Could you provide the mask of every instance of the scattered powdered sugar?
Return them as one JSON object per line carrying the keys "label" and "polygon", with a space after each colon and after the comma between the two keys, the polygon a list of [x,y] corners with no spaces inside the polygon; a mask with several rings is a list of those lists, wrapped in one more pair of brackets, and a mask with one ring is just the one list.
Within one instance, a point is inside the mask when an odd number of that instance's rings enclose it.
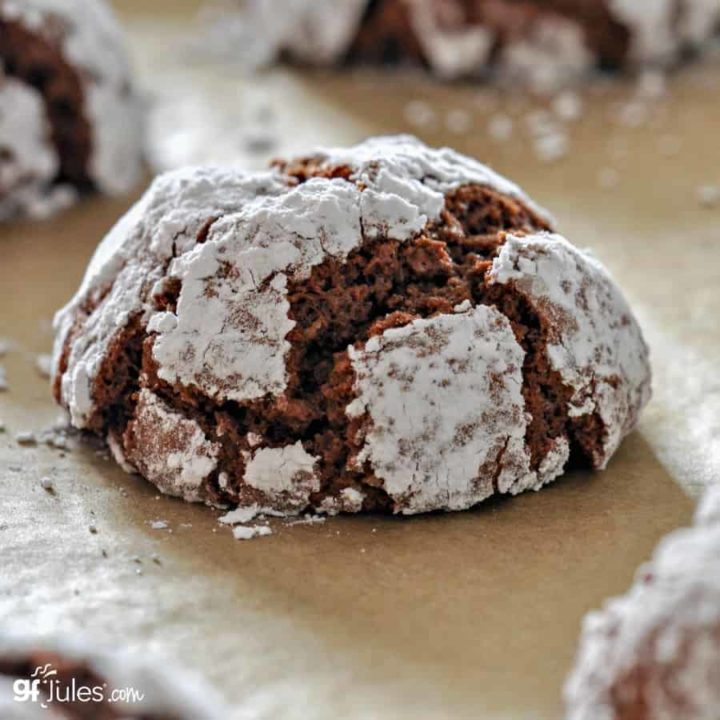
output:
{"label": "scattered powdered sugar", "polygon": [[533,143],[535,155],[541,162],[548,163],[556,162],[566,156],[569,151],[569,142],[567,134],[559,130],[545,134],[534,139]]}
{"label": "scattered powdered sugar", "polygon": [[413,100],[408,102],[404,109],[404,116],[406,121],[415,128],[427,128],[433,126],[437,121],[437,114],[431,105],[423,100]]}
{"label": "scattered powdered sugar", "polygon": [[215,468],[218,446],[208,440],[198,424],[165,404],[162,400],[144,388],[139,394],[135,415],[129,424],[126,432],[133,440],[126,444],[126,459],[165,494],[181,497],[187,501],[195,502],[204,500],[201,491],[202,483]]}
{"label": "scattered powdered sugar", "polygon": [[533,236],[515,237],[509,234],[489,274],[491,282],[503,284],[511,283],[530,300],[544,321],[548,339],[548,356],[552,367],[560,373],[564,382],[574,390],[569,406],[570,417],[597,414],[605,426],[604,451],[593,459],[596,466],[604,467],[624,436],[635,426],[639,411],[650,398],[650,372],[647,348],[636,320],[619,289],[602,265],[587,253],[580,252],[560,236],[541,233]]}
{"label": "scattered powdered sugar", "polygon": [[41,354],[36,356],[35,365],[36,368],[41,377],[46,378],[50,378],[52,371],[52,356],[48,354]]}
{"label": "scattered powdered sugar", "polygon": [[[0,12],[3,17],[21,24],[30,31],[53,37],[52,28],[62,27],[60,41],[65,58],[76,69],[83,84],[85,113],[87,113],[92,134],[92,153],[89,170],[91,177],[103,191],[110,193],[127,192],[138,180],[141,173],[143,113],[140,100],[132,88],[130,68],[120,27],[108,4],[103,0],[4,0]],[[27,121],[36,122],[29,115]]]}
{"label": "scattered powdered sugar", "polygon": [[218,518],[218,523],[225,525],[229,525],[244,524],[249,522],[265,512],[259,505],[250,505],[248,506],[239,507],[234,510],[228,512]]}
{"label": "scattered powdered sugar", "polygon": [[248,540],[263,536],[268,536],[272,534],[272,529],[267,526],[258,525],[250,526],[240,525],[233,528],[233,536],[238,540]]}
{"label": "scattered powdered sugar", "polygon": [[559,119],[565,122],[576,122],[582,117],[583,109],[583,101],[580,95],[575,92],[569,90],[565,90],[557,95],[553,100],[551,104],[552,109]]}
{"label": "scattered powdered sugar", "polygon": [[709,184],[698,187],[697,192],[698,201],[702,208],[713,209],[720,207],[720,185],[711,185]]}
{"label": "scattered powdered sugar", "polygon": [[639,98],[649,100],[659,100],[666,94],[667,86],[666,75],[662,70],[649,68],[642,71],[637,78],[635,93]]}
{"label": "scattered powdered sugar", "polygon": [[164,530],[170,528],[167,522],[162,520],[150,521],[150,527],[155,530]]}
{"label": "scattered powdered sugar", "polygon": [[465,135],[472,129],[473,123],[472,116],[465,110],[458,108],[446,112],[444,124],[447,130],[454,134],[461,135]]}
{"label": "scattered powdered sugar", "polygon": [[627,595],[608,601],[603,609],[586,616],[575,667],[564,687],[568,720],[609,720],[626,715],[629,708],[643,707],[644,717],[693,720],[715,720],[720,702],[720,523],[676,531],[660,543],[650,563],[640,569],[633,587]]}
{"label": "scattered powdered sugar", "polygon": [[491,139],[497,142],[506,142],[512,137],[514,125],[513,119],[507,115],[502,113],[498,113],[490,118],[487,127],[487,132]]}
{"label": "scattered powdered sugar", "polygon": [[[248,540],[263,536],[268,536],[272,534],[272,528],[267,525],[248,525],[251,521],[257,518],[263,519],[267,517],[287,517],[286,512],[280,512],[275,508],[266,508],[256,505],[251,505],[238,508],[223,515],[217,519],[220,524],[233,526],[233,536],[239,540]],[[307,513],[298,519],[285,521],[284,525],[288,527],[299,525],[314,525],[323,524],[327,519],[323,516]]]}
{"label": "scattered powdered sugar", "polygon": [[326,522],[327,518],[321,515],[317,515],[305,514],[299,519],[295,520],[291,520],[287,522],[287,526],[308,525],[310,526],[315,525],[323,524]]}
{"label": "scattered powdered sugar", "polygon": [[225,525],[245,524],[256,518],[275,517],[286,517],[285,513],[273,508],[261,506],[257,504],[250,504],[235,509],[226,513],[218,518],[218,522]]}
{"label": "scattered powdered sugar", "polygon": [[256,518],[264,519],[267,516],[284,517],[285,513],[273,508],[268,508],[262,507],[256,504],[246,506],[241,506],[219,517],[218,522],[223,525],[229,525],[233,526],[233,534],[236,539],[241,540],[248,540],[263,536],[267,536],[272,534],[272,529],[266,525],[247,525]]}
{"label": "scattered powdered sugar", "polygon": [[[507,318],[492,307],[482,306],[471,308],[466,303],[453,314],[418,321],[371,338],[362,349],[348,349],[356,377],[357,398],[346,410],[350,418],[367,418],[361,431],[362,447],[354,462],[358,468],[368,462],[399,511],[410,514],[441,508],[450,510],[467,508],[498,492],[519,492],[542,484],[529,469],[529,454],[525,446],[526,414],[521,388],[524,352],[517,342]],[[561,472],[565,460],[548,469],[547,482]]]}

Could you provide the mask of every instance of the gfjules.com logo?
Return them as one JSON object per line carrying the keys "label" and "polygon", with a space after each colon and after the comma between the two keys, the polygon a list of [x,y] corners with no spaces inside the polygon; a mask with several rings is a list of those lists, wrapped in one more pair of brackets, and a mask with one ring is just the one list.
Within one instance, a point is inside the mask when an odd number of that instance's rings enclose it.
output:
{"label": "gfjules.com logo", "polygon": [[38,703],[43,708],[47,708],[53,704],[117,703],[130,704],[142,703],[145,694],[132,687],[124,688],[110,688],[107,683],[91,685],[81,683],[74,676],[65,682],[58,677],[58,671],[50,663],[35,669],[29,678],[16,679],[13,683],[14,701],[21,703]]}

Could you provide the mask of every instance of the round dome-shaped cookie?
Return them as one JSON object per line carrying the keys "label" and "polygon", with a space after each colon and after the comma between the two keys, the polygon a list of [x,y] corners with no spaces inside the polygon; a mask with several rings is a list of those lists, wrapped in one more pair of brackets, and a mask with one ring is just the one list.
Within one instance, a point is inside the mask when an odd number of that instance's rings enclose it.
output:
{"label": "round dome-shaped cookie", "polygon": [[134,90],[123,37],[117,22],[105,0],[0,0],[0,220],[22,213],[41,218],[72,200],[76,193],[94,190],[114,194],[128,192],[139,180],[142,164],[142,113],[140,100]]}
{"label": "round dome-shaped cookie", "polygon": [[720,517],[717,513],[720,495],[717,489],[706,496],[693,528],[676,531],[662,541],[650,562],[639,571],[633,588],[625,596],[609,601],[601,611],[593,612],[586,617],[576,662],[565,688],[567,720],[657,720],[663,718],[689,720],[716,720],[720,707]]}
{"label": "round dome-shaped cookie", "polygon": [[165,492],[193,500],[294,513],[312,509],[329,512],[384,509],[405,513],[468,508],[492,495],[539,488],[562,473],[572,453],[592,467],[604,467],[650,395],[647,350],[634,317],[613,281],[597,261],[550,232],[551,219],[513,184],[477,162],[447,149],[430,149],[412,137],[375,138],[353,148],[320,151],[256,175],[205,167],[163,175],[102,243],[75,298],[56,317],[55,392],[75,426],[106,435],[117,459],[128,469],[138,471]]}
{"label": "round dome-shaped cookie", "polygon": [[524,0],[348,0],[340,4],[332,0],[246,0],[238,3],[241,22],[234,24],[243,35],[232,39],[232,51],[245,53],[252,62],[263,63],[285,56],[303,63],[320,65],[350,62],[411,63],[422,65],[441,77],[453,78],[497,74],[548,89],[593,68],[616,68],[635,65],[675,63],[687,50],[699,47],[719,28],[720,8],[714,0]]}

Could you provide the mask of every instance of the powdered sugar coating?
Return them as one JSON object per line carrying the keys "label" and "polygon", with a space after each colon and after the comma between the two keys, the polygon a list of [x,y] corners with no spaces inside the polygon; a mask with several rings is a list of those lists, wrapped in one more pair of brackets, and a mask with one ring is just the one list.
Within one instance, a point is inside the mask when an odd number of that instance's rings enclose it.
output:
{"label": "powdered sugar coating", "polygon": [[[354,181],[314,179],[296,187],[277,172],[246,175],[233,169],[193,168],[167,174],[155,181],[142,200],[116,225],[97,250],[77,296],[56,317],[55,371],[66,349],[68,338],[84,307],[101,297],[71,344],[60,390],[75,427],[89,427],[95,416],[92,388],[111,342],[136,318],[157,336],[153,351],[161,379],[197,387],[216,400],[249,400],[283,391],[286,381],[284,357],[288,347],[285,337],[294,324],[287,316],[286,279],[303,277],[328,256],[343,258],[361,243],[363,237],[380,231],[398,240],[408,240],[441,214],[446,192],[473,182],[515,197],[545,216],[518,187],[480,163],[448,149],[431,149],[409,136],[372,139],[352,148],[315,152],[316,160],[351,167]],[[156,312],[151,298],[167,277],[183,282],[175,311]],[[212,223],[203,242],[197,243],[198,233]],[[243,262],[227,262],[226,257],[241,257]]]}
{"label": "powdered sugar coating", "polygon": [[713,0],[645,0],[641,3],[634,0],[609,0],[610,9],[614,15],[632,34],[630,50],[631,60],[637,63],[667,63],[675,60],[680,52],[688,45],[696,46],[707,40],[715,29],[720,18],[720,6]]}
{"label": "powdered sugar coating", "polygon": [[697,47],[708,40],[720,23],[720,4],[715,0],[685,0],[682,4],[682,11],[679,26],[682,41],[692,47]]}
{"label": "powdered sugar coating", "polygon": [[163,492],[169,495],[181,497],[187,501],[196,502],[204,499],[201,491],[203,483],[216,467],[218,446],[208,440],[202,429],[197,423],[170,407],[150,391],[143,389],[139,394],[134,418],[130,422],[125,433],[133,439],[125,455],[125,459]]}
{"label": "powdered sugar coating", "polygon": [[[145,196],[116,225],[98,247],[76,296],[55,318],[54,374],[58,375],[58,365],[63,355],[67,355],[68,370],[61,374],[61,396],[69,411],[73,425],[82,429],[93,423],[96,406],[92,396],[94,382],[106,357],[110,343],[123,332],[133,318],[139,318],[145,326],[155,312],[152,300],[153,290],[161,287],[170,261],[195,247],[198,234],[209,220],[239,211],[244,204],[264,195],[279,193],[287,188],[278,179],[268,174],[249,176],[233,170],[189,168],[157,178]],[[70,334],[80,318],[83,329],[66,348]],[[95,306],[89,314],[82,309],[88,305]]]}
{"label": "powdered sugar coating", "polygon": [[356,489],[351,487],[347,487],[342,489],[338,494],[324,497],[320,503],[316,508],[317,511],[330,515],[335,515],[342,512],[347,513],[357,513],[362,510],[365,494]]}
{"label": "powdered sugar coating", "polygon": [[37,91],[12,78],[4,77],[0,71],[0,148],[2,155],[0,162],[0,220],[8,218],[20,211],[36,214],[35,208],[42,205],[47,198],[47,188],[52,182],[58,170],[58,160],[50,139],[50,129],[46,119],[43,100]]}
{"label": "powdered sugar coating", "polygon": [[675,22],[676,0],[650,0],[640,3],[629,0],[608,0],[612,13],[632,32],[631,57],[636,62],[643,62],[670,58],[677,50],[677,40],[673,28]]}
{"label": "powdered sugar coating", "polygon": [[311,3],[301,0],[284,0],[281,8],[275,0],[248,0],[243,7],[243,37],[245,44],[240,46],[254,63],[261,64],[272,60],[283,52],[290,53],[301,61],[331,63],[338,61],[345,52],[362,17],[368,0],[344,0],[340,3],[335,0],[315,0]]}
{"label": "powdered sugar coating", "polygon": [[679,530],[662,540],[651,562],[640,570],[634,586],[627,595],[608,601],[603,610],[589,614],[585,619],[575,667],[565,687],[567,720],[678,720],[716,720],[720,701],[720,525]]}
{"label": "powdered sugar coating", "polygon": [[639,411],[650,398],[650,371],[647,348],[638,325],[625,299],[605,268],[589,254],[583,253],[559,236],[542,233],[531,237],[508,236],[489,274],[491,282],[511,285],[528,298],[544,321],[548,339],[548,356],[552,366],[574,392],[569,404],[569,415],[574,418],[595,414],[602,420],[604,427],[603,451],[593,458],[596,467],[604,467],[622,439],[636,424]]}
{"label": "powdered sugar coating", "polygon": [[696,525],[720,525],[720,486],[714,485],[705,491],[696,511],[695,518]]}
{"label": "powdered sugar coating", "polygon": [[363,214],[363,226],[366,232],[375,228],[383,231],[390,223],[396,233],[401,227],[407,234],[421,230],[427,221],[438,218],[444,204],[446,194],[466,184],[486,186],[520,201],[543,219],[552,222],[552,216],[537,204],[517,185],[485,165],[448,147],[430,148],[409,134],[396,136],[371,138],[354,147],[322,149],[310,154],[312,158],[331,166],[347,166],[353,169],[352,179],[363,184],[363,203],[366,210]]}
{"label": "powdered sugar coating", "polygon": [[[363,444],[354,462],[360,468],[367,462],[401,512],[411,514],[439,508],[466,509],[497,492],[519,492],[539,485],[537,475],[529,470],[530,458],[525,443],[526,421],[525,404],[521,393],[524,350],[518,345],[507,318],[492,307],[459,307],[457,313],[414,322],[370,339],[363,348],[348,350],[356,376],[357,399],[347,408],[348,416],[368,418],[360,431]],[[564,462],[552,468],[543,481],[549,481],[562,472]]]}
{"label": "powdered sugar coating", "polygon": [[[424,60],[436,75],[444,78],[477,77],[493,70],[503,82],[510,78],[542,91],[550,91],[590,70],[599,61],[587,37],[592,33],[587,22],[536,1],[518,12],[514,2],[483,3],[472,20],[468,18],[467,4],[459,0],[402,0],[387,13],[398,25],[400,31],[403,16],[419,47]],[[232,40],[224,42],[252,65],[265,65],[285,56],[307,63],[323,65],[341,63],[351,51],[365,18],[375,9],[369,0],[347,0],[340,3],[329,0],[248,0],[238,3],[238,23],[232,23]],[[714,0],[597,0],[597,4],[605,6],[616,24],[625,27],[629,33],[628,62],[637,64],[674,62],[686,46],[697,46],[708,40],[717,25],[720,9]]]}
{"label": "powdered sugar coating", "polygon": [[289,513],[306,508],[310,502],[310,495],[320,489],[320,484],[315,472],[316,458],[307,453],[299,441],[293,445],[280,448],[263,448],[254,453],[245,470],[244,483],[264,494],[268,507],[280,508]]}
{"label": "powdered sugar coating", "polygon": [[501,78],[517,83],[526,85],[539,92],[552,92],[567,84],[577,77],[590,71],[594,65],[595,59],[586,42],[585,32],[581,25],[574,21],[558,15],[548,14],[537,18],[523,35],[508,42],[500,51],[498,73]]}
{"label": "powdered sugar coating", "polygon": [[285,356],[290,347],[285,338],[295,324],[288,316],[287,286],[288,276],[302,276],[329,256],[343,259],[361,240],[361,200],[358,188],[342,180],[326,181],[315,179],[275,197],[259,198],[250,202],[240,211],[214,224],[205,242],[172,262],[168,271],[169,277],[181,279],[183,286],[175,313],[166,312],[151,318],[148,330],[158,333],[153,352],[160,368],[159,375],[165,380],[196,386],[213,399],[241,401],[282,394],[286,386]]}
{"label": "powdered sugar coating", "polygon": [[[303,315],[303,293],[328,286],[325,273],[343,273],[378,247],[414,250],[442,244],[429,238],[444,221],[448,194],[489,188],[505,198],[507,213],[518,212],[518,226],[543,220],[527,220],[531,203],[517,187],[479,163],[447,149],[432,150],[411,137],[376,138],[353,148],[323,150],[264,174],[249,175],[230,169],[194,168],[162,176],[100,246],[77,296],[58,314],[55,359],[58,393],[75,426],[112,433],[116,454],[166,491],[190,499],[294,513],[312,508],[329,513],[381,506],[407,513],[467,508],[494,493],[515,493],[539,488],[562,473],[570,453],[570,439],[564,419],[552,429],[530,416],[524,392],[539,392],[524,375],[524,353],[511,320],[490,304],[474,307],[469,300],[423,319],[400,318],[400,326],[373,334],[369,327],[344,336],[332,359],[318,353],[318,372],[306,362],[317,357],[300,344],[311,323],[335,312],[330,300],[310,299],[308,316]],[[562,240],[545,234],[508,239],[495,262],[493,282],[502,284],[525,244],[536,253],[538,282],[576,285],[604,310],[587,320],[607,342],[624,343],[625,318],[611,314],[623,310],[604,272]],[[548,338],[588,363],[585,326],[576,334],[564,326]],[[140,372],[128,385],[111,381],[119,358],[121,370]],[[616,382],[618,393],[634,393],[636,377],[627,373]],[[112,428],[114,406],[122,405],[128,428]],[[550,323],[565,321],[552,287],[555,315],[543,306]],[[541,263],[538,246],[563,246]],[[533,293],[520,274],[512,279],[522,293]],[[633,423],[618,422],[616,441]],[[506,299],[517,302],[517,293],[509,289]],[[643,397],[627,413],[638,413]]]}
{"label": "powdered sugar coating", "polygon": [[429,64],[439,76],[450,78],[476,74],[485,66],[489,59],[495,43],[495,34],[483,25],[445,27],[438,22],[438,5],[432,0],[418,0],[410,6],[410,22]]}
{"label": "powdered sugar coating", "polygon": [[42,36],[52,44],[59,43],[64,57],[76,70],[81,80],[84,93],[84,108],[92,133],[92,153],[88,170],[90,177],[101,191],[113,194],[128,192],[137,182],[141,174],[143,115],[140,99],[133,89],[130,69],[124,41],[117,21],[105,0],[3,0],[0,11],[3,18],[19,23],[29,31]]}

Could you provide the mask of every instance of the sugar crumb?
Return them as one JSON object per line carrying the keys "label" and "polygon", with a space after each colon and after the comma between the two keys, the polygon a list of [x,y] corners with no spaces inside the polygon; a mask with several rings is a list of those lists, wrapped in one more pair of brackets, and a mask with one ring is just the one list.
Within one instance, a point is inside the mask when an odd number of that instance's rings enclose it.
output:
{"label": "sugar crumb", "polygon": [[258,537],[272,535],[272,530],[267,526],[251,526],[239,525],[233,528],[233,535],[238,540],[249,540]]}

